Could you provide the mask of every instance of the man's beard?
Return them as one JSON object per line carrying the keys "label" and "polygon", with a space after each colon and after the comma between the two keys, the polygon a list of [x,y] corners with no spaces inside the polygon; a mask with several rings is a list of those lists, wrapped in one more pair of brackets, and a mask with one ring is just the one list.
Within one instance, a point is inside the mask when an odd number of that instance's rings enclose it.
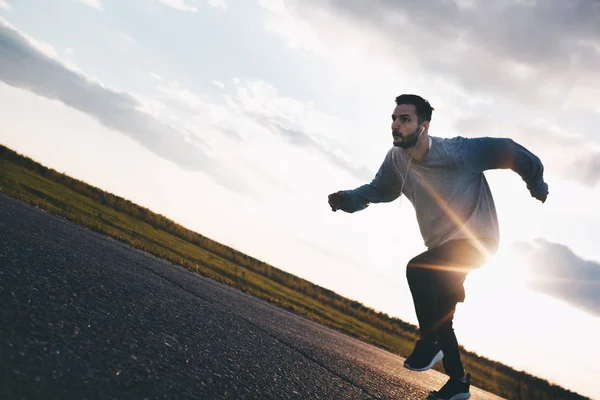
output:
{"label": "man's beard", "polygon": [[419,129],[418,127],[415,131],[410,134],[405,136],[398,132],[398,136],[399,134],[403,140],[400,142],[394,141],[394,146],[404,148],[402,149],[407,149],[416,146],[417,143],[420,137],[421,131],[420,127]]}

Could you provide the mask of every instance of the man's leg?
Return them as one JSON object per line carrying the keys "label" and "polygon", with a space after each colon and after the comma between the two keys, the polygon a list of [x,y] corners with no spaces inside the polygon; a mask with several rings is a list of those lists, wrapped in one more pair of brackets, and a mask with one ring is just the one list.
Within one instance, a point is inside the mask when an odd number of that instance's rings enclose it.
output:
{"label": "man's leg", "polygon": [[436,330],[436,325],[438,321],[439,307],[438,290],[436,282],[436,266],[440,261],[443,252],[438,248],[433,248],[413,258],[407,265],[406,275],[411,292],[420,330],[420,338],[417,342],[413,351],[405,361],[404,366],[409,369],[416,371],[424,371],[430,368],[444,357]]}
{"label": "man's leg", "polygon": [[[473,247],[467,241],[451,241],[423,253],[412,259],[407,265],[407,278],[412,295],[421,333],[421,338],[417,343],[413,352],[406,360],[405,367],[419,371],[428,369],[441,359],[440,349],[445,362],[453,373],[458,373],[462,368],[457,341],[452,328],[452,321],[456,303],[464,301],[464,290],[463,283],[469,271],[479,266],[484,259],[483,254]],[[445,361],[446,356],[451,359]]]}
{"label": "man's leg", "polygon": [[435,400],[461,400],[470,398],[470,375],[466,374],[460,357],[458,343],[452,325],[452,320],[454,312],[454,307],[450,313],[451,317],[438,328],[441,347],[444,353],[443,363],[445,371],[449,378],[445,385],[438,390],[430,392],[428,399]]}
{"label": "man's leg", "polygon": [[466,241],[447,242],[448,247],[445,252],[446,259],[440,263],[444,266],[439,270],[435,280],[438,288],[438,320],[434,329],[439,339],[444,356],[444,369],[451,378],[461,378],[465,376],[464,368],[461,360],[458,343],[453,327],[453,320],[457,303],[465,301],[464,282],[469,272],[479,267],[485,261],[485,255]]}
{"label": "man's leg", "polygon": [[408,263],[406,273],[407,279],[412,296],[416,315],[419,323],[420,333],[421,340],[438,340],[434,335],[434,328],[438,315],[438,292],[432,270],[427,267],[438,262],[434,251],[430,250],[421,254],[414,258]]}
{"label": "man's leg", "polygon": [[457,339],[453,327],[454,306],[448,320],[442,324],[438,330],[440,343],[441,348],[444,354],[443,363],[446,374],[453,378],[461,378],[465,376],[465,371],[462,363]]}

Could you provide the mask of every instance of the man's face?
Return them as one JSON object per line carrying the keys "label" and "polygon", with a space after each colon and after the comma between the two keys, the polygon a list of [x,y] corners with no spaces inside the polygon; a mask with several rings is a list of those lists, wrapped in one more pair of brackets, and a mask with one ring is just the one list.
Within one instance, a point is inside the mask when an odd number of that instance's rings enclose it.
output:
{"label": "man's face", "polygon": [[415,106],[411,104],[399,104],[394,110],[392,116],[392,125],[393,145],[406,149],[415,146],[417,143],[421,129],[425,129],[428,123],[419,124]]}

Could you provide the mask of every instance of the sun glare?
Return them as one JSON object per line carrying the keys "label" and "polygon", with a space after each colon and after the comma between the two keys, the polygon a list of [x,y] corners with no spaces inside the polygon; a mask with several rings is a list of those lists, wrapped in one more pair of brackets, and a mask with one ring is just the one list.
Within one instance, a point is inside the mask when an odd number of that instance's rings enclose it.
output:
{"label": "sun glare", "polygon": [[[535,374],[540,374],[552,379],[562,379],[568,387],[588,387],[593,390],[578,371],[566,366],[578,364],[587,371],[600,371],[594,359],[586,356],[589,351],[589,344],[595,342],[600,328],[600,320],[559,299],[536,291],[528,287],[528,280],[533,277],[530,273],[530,263],[535,261],[526,253],[512,252],[510,246],[500,249],[497,254],[489,258],[488,262],[479,269],[470,273],[465,283],[466,297],[465,302],[458,305],[454,326],[460,342],[467,349],[496,360],[501,360],[505,364]],[[550,348],[553,352],[552,359],[556,362],[550,363],[544,362]],[[580,340],[573,342],[571,338],[575,328]]]}
{"label": "sun glare", "polygon": [[489,257],[488,261],[478,269],[470,273],[465,283],[465,289],[474,295],[483,296],[492,296],[499,291],[503,292],[517,290],[524,290],[529,276],[527,261],[527,256],[515,254],[505,248],[501,248],[497,253]]}
{"label": "sun glare", "polygon": [[[484,350],[494,357],[500,357],[513,350],[507,345],[522,342],[524,337],[521,331],[528,325],[527,314],[519,311],[531,303],[531,292],[527,290],[528,268],[526,256],[515,254],[506,249],[501,247],[496,254],[490,257],[485,265],[470,273],[465,282],[466,300],[457,306],[457,317],[455,321],[455,328],[467,346],[475,350]],[[504,324],[508,323],[515,328],[508,330],[503,328]],[[489,348],[490,339],[495,345]]]}

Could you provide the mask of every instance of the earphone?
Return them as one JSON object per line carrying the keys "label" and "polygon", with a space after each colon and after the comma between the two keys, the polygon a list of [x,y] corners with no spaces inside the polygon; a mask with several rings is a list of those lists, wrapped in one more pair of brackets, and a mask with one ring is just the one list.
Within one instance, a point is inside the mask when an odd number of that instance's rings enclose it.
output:
{"label": "earphone", "polygon": [[415,145],[415,151],[412,153],[408,163],[407,164],[405,175],[404,175],[401,187],[400,193],[404,192],[403,191],[403,188],[408,174],[410,165],[415,152],[416,152],[416,148],[418,145],[420,138],[420,137],[424,131],[424,130],[425,127],[423,125],[420,132],[418,135],[417,141]]}

